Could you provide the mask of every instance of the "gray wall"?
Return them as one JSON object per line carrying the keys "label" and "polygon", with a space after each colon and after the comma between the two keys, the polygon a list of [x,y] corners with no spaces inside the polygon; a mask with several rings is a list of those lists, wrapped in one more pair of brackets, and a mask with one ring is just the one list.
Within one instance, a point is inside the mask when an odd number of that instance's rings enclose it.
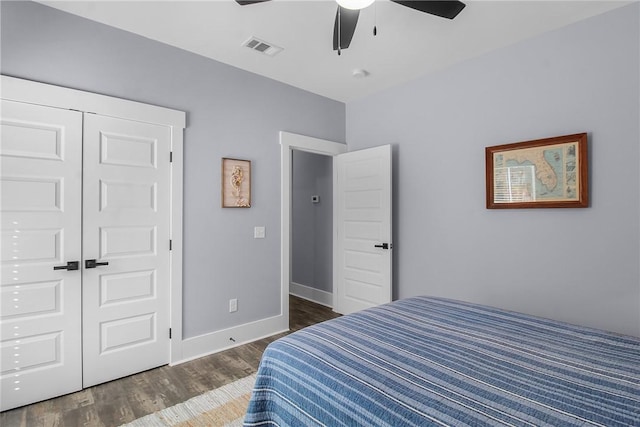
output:
{"label": "gray wall", "polygon": [[[184,191],[184,334],[187,338],[280,314],[280,149],[278,132],[282,130],[337,141],[345,140],[345,105],[340,103],[156,42],[35,3],[1,1],[1,69],[2,74],[173,108],[187,112],[187,128],[185,132]],[[220,164],[222,156],[252,160],[252,207],[248,209],[220,209]],[[253,228],[256,224],[266,226],[266,239],[253,239]],[[238,298],[239,312],[228,314],[229,298]]]}
{"label": "gray wall", "polygon": [[[394,260],[396,297],[429,294],[474,301],[640,336],[639,132],[639,51],[639,3],[634,4],[477,58],[408,84],[347,104],[347,139],[350,150],[390,143],[395,144],[395,217]],[[585,209],[485,210],[485,171],[484,148],[488,146],[575,133],[589,132],[591,207]]]}
{"label": "gray wall", "polygon": [[[333,265],[332,260],[333,251],[332,244],[333,205],[332,200],[333,183],[332,168],[333,157],[293,150],[292,188],[292,281],[296,283],[327,292],[333,293],[332,272]],[[313,195],[320,195],[320,202],[315,204],[310,201]]]}
{"label": "gray wall", "polygon": [[[466,62],[407,84],[349,104],[346,109],[347,137],[351,149],[395,143],[394,277],[397,297],[419,294],[440,295],[486,303],[640,336],[639,123],[639,7],[638,3]],[[33,3],[1,1],[0,71],[5,74],[184,110],[188,115],[188,128],[185,133],[184,318],[186,338],[274,315],[279,311],[279,130],[339,141],[345,141],[345,105],[174,48]],[[484,207],[484,146],[588,131],[591,155],[591,208],[569,209],[487,211]],[[219,162],[225,155],[253,160],[253,208],[244,210],[220,209]],[[252,239],[254,225],[266,225],[267,239]],[[228,298],[239,298],[239,313],[227,313]]]}

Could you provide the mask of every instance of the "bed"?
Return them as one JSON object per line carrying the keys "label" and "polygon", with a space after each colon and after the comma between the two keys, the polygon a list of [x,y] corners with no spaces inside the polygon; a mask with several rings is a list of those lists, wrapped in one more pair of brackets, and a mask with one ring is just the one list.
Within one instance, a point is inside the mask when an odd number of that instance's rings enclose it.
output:
{"label": "bed", "polygon": [[474,304],[432,297],[416,297],[397,301],[305,328],[271,343],[264,352],[244,422],[245,426],[275,425],[280,426],[497,426],[640,426],[640,339]]}

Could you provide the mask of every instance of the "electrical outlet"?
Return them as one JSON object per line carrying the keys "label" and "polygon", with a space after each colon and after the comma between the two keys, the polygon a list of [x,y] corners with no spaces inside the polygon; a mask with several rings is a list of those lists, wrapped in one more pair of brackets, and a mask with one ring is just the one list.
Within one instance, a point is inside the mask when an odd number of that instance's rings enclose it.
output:
{"label": "electrical outlet", "polygon": [[229,300],[229,312],[236,312],[238,309],[238,303],[237,299],[234,298]]}

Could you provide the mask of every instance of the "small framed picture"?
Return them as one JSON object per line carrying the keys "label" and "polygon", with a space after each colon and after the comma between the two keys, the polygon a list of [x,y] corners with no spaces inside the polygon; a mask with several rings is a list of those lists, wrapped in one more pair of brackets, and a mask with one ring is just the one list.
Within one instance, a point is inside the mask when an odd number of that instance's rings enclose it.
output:
{"label": "small framed picture", "polygon": [[248,160],[244,160],[228,158],[222,158],[222,208],[247,208],[251,207],[251,162]]}
{"label": "small framed picture", "polygon": [[588,207],[588,178],[587,133],[569,135],[495,146],[485,148],[486,166],[486,209],[558,208],[581,208]]}

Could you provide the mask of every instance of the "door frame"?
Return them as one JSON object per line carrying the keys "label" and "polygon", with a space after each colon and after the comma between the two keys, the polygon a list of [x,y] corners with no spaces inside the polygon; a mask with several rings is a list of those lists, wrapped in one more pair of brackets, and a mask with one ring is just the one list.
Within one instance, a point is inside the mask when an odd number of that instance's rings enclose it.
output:
{"label": "door frame", "polygon": [[[292,150],[303,151],[332,157],[347,152],[347,144],[281,131],[280,135],[281,153],[281,283],[281,314],[283,321],[282,329],[289,329],[289,291],[291,276],[292,222],[292,166]],[[334,208],[333,217],[333,253],[335,266],[337,225],[335,209],[337,193],[335,189],[337,174],[335,166],[333,172],[333,204]],[[336,281],[336,271],[334,267],[333,278],[333,291],[334,307],[336,295],[335,289]]]}
{"label": "door frame", "polygon": [[0,82],[2,89],[1,99],[41,105],[57,108],[75,110],[85,113],[93,113],[118,118],[162,125],[170,127],[172,160],[170,175],[170,198],[171,202],[170,223],[170,237],[172,244],[170,255],[170,325],[172,333],[170,344],[170,365],[179,362],[182,358],[182,247],[183,197],[183,131],[186,126],[186,112],[166,108],[78,90],[1,75]]}

